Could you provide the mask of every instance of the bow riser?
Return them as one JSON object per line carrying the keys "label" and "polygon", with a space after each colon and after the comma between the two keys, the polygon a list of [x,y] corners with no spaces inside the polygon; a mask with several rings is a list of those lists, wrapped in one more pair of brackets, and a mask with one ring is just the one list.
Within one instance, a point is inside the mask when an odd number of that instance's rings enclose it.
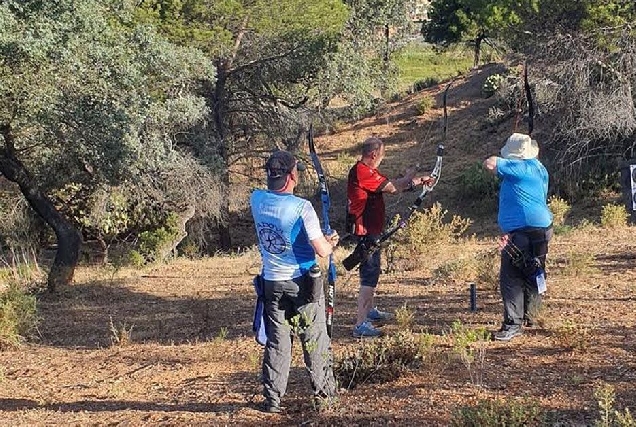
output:
{"label": "bow riser", "polygon": [[[308,141],[310,153],[313,165],[318,177],[321,199],[324,233],[329,236],[332,232],[329,219],[330,203],[330,197],[324,172],[316,151],[313,136],[313,127],[311,124],[308,134]],[[329,255],[328,260],[328,272],[327,276],[328,282],[328,288],[326,298],[326,320],[328,337],[332,337],[334,307],[335,305],[335,292],[336,270],[333,255]]]}

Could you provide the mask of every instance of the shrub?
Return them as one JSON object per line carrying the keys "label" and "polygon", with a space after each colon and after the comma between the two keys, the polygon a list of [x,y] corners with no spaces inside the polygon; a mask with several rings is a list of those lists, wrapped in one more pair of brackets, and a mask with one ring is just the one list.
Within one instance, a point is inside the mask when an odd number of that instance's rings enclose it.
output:
{"label": "shrub", "polygon": [[536,401],[528,400],[518,401],[507,399],[505,400],[480,400],[476,406],[463,407],[456,410],[452,417],[451,422],[451,426],[482,427],[497,427],[502,426],[511,427],[540,426],[545,425],[545,413]]}
{"label": "shrub", "polygon": [[128,326],[125,322],[122,324],[115,325],[113,321],[112,317],[110,317],[109,326],[111,333],[111,344],[114,346],[126,346],[132,343],[132,332],[134,325]]}
{"label": "shrub", "polygon": [[610,427],[608,426],[631,427],[636,426],[636,421],[631,414],[628,408],[625,408],[623,413],[613,408],[615,400],[615,388],[610,384],[601,382],[595,387],[594,396],[597,400],[599,408],[600,419],[596,421],[595,426]]}
{"label": "shrub", "polygon": [[427,210],[413,213],[410,219],[409,226],[405,228],[399,236],[398,239],[401,244],[400,251],[406,251],[409,257],[425,252],[432,244],[439,243],[446,243],[456,241],[468,228],[473,223],[471,219],[454,215],[449,222],[444,222],[444,218],[449,211],[442,209],[442,205],[436,202]]}
{"label": "shrub", "polygon": [[440,83],[440,79],[436,77],[427,77],[427,78],[416,81],[413,85],[413,92],[418,92],[430,87],[432,87]]}
{"label": "shrub", "polygon": [[548,206],[553,216],[553,224],[555,227],[559,227],[563,225],[567,216],[571,209],[571,206],[564,200],[554,195],[549,198],[548,202]]}
{"label": "shrub", "polygon": [[453,352],[465,366],[469,373],[472,383],[480,386],[483,382],[483,375],[486,349],[490,340],[490,334],[484,327],[475,329],[469,328],[462,324],[461,320],[457,320],[452,323],[450,332],[447,335],[450,340]]}
{"label": "shrub", "polygon": [[404,331],[411,331],[414,325],[415,321],[415,310],[408,308],[405,302],[404,305],[395,311],[396,320],[399,330]]}
{"label": "shrub", "polygon": [[434,107],[435,103],[434,99],[430,96],[426,96],[417,102],[416,107],[417,111],[420,115],[424,114],[432,108]]}
{"label": "shrub", "polygon": [[498,249],[494,248],[492,249],[478,252],[475,256],[476,268],[477,269],[476,278],[477,283],[495,291],[499,291],[499,275],[500,253]]}
{"label": "shrub", "polygon": [[629,215],[624,205],[609,204],[604,206],[603,205],[601,216],[601,226],[605,228],[617,228],[626,226]]}
{"label": "shrub", "polygon": [[595,272],[596,268],[593,266],[594,258],[593,254],[586,252],[570,252],[565,259],[565,265],[562,270],[562,274],[566,276],[577,277]]}
{"label": "shrub", "polygon": [[410,331],[401,331],[396,334],[371,341],[361,340],[359,345],[352,349],[347,349],[342,357],[335,358],[334,371],[340,385],[349,389],[366,382],[381,383],[391,381],[400,377],[402,373],[413,367],[419,356],[422,343],[415,334]]}
{"label": "shrub", "polygon": [[434,281],[438,281],[445,282],[453,280],[469,280],[475,276],[476,264],[473,259],[465,259],[454,259],[446,262],[434,269],[432,273],[432,277]]}
{"label": "shrub", "polygon": [[178,216],[172,213],[168,215],[163,226],[157,228],[151,231],[145,231],[139,234],[139,253],[143,256],[146,261],[156,261],[160,260],[162,251],[164,250],[166,246],[175,240],[179,235],[178,220]]}
{"label": "shrub", "polygon": [[22,343],[33,331],[36,327],[39,320],[37,313],[36,300],[35,296],[29,294],[13,283],[0,295],[0,349],[6,349],[15,347]]}
{"label": "shrub", "polygon": [[570,320],[566,320],[559,326],[558,326],[554,332],[554,338],[559,345],[569,350],[583,352],[588,349],[592,339],[592,334],[590,329],[581,325],[579,325]]}
{"label": "shrub", "polygon": [[476,162],[462,172],[460,176],[458,189],[460,195],[469,200],[478,200],[486,198],[496,199],[499,189],[499,181],[496,176],[485,170],[480,162]]}
{"label": "shrub", "polygon": [[500,74],[495,74],[488,77],[485,81],[482,87],[482,94],[487,98],[495,94],[500,87],[503,81],[504,81],[504,77]]}

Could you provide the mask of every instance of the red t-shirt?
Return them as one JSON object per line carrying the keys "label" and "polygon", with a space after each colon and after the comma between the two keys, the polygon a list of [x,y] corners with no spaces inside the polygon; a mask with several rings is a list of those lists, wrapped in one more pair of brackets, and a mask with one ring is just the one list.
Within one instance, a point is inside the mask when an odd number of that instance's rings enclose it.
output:
{"label": "red t-shirt", "polygon": [[378,235],[382,232],[385,222],[385,206],[382,191],[389,181],[388,178],[383,175],[376,169],[371,168],[359,160],[349,172],[348,178],[347,193],[348,200],[347,207],[347,214],[348,231],[358,236],[369,235]]}

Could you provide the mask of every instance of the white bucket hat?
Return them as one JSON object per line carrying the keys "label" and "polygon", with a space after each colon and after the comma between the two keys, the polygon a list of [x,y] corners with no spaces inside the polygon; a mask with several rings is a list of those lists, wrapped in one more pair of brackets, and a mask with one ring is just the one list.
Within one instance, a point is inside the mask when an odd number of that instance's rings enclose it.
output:
{"label": "white bucket hat", "polygon": [[506,159],[532,159],[538,157],[539,149],[537,141],[532,139],[529,135],[518,133],[513,133],[507,140],[501,151],[501,156]]}

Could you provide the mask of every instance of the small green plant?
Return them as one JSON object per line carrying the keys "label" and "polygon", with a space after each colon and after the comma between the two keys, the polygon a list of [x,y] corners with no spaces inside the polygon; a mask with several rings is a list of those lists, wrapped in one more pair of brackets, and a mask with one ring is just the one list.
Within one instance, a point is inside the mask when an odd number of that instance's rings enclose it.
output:
{"label": "small green plant", "polygon": [[418,92],[430,87],[432,87],[440,83],[440,79],[436,77],[429,77],[416,81],[413,85],[412,92]]}
{"label": "small green plant", "polygon": [[601,226],[605,228],[617,228],[626,226],[629,215],[624,205],[609,204],[604,206],[603,205],[601,216]]}
{"label": "small green plant", "polygon": [[481,400],[474,406],[468,406],[457,409],[454,413],[451,420],[451,425],[458,427],[498,427],[502,426],[511,427],[526,427],[541,426],[545,425],[546,415],[544,411],[536,401],[530,400],[524,400],[520,401],[509,399],[504,400]]}
{"label": "small green plant", "polygon": [[419,100],[416,104],[416,109],[418,113],[418,114],[422,115],[429,111],[430,109],[434,107],[435,103],[434,99],[430,96],[426,96]]}
{"label": "small green plant", "polygon": [[553,225],[556,227],[563,226],[566,218],[572,207],[563,199],[553,194],[548,200],[548,206],[553,216]]}
{"label": "small green plant", "polygon": [[185,241],[181,242],[178,248],[179,250],[179,254],[183,256],[192,260],[197,259],[201,257],[201,250],[199,246],[194,239],[185,239]]}
{"label": "small green plant", "polygon": [[588,252],[569,252],[565,259],[565,264],[561,272],[563,275],[573,277],[579,277],[588,274],[594,273],[596,269],[593,264],[594,262],[594,255]]}
{"label": "small green plant", "polygon": [[495,248],[478,252],[475,256],[476,270],[477,268],[476,279],[479,285],[498,292],[499,289],[499,275],[500,253],[498,249]]}
{"label": "small green plant", "polygon": [[0,350],[8,349],[17,347],[27,338],[31,335],[36,328],[39,320],[37,313],[36,298],[14,283],[11,283],[7,289],[0,296]]}
{"label": "small green plant", "polygon": [[614,409],[615,395],[615,389],[611,384],[602,382],[595,387],[594,396],[598,402],[600,418],[595,422],[595,426],[600,427],[608,427],[612,426],[627,427],[632,427],[636,426],[636,421],[630,413],[629,408],[625,408],[623,412]]}
{"label": "small green plant", "polygon": [[227,339],[228,333],[228,328],[226,327],[221,327],[216,337],[215,338],[216,341],[223,341]]}
{"label": "small green plant", "polygon": [[396,320],[399,330],[404,331],[411,331],[415,323],[415,310],[409,308],[405,302],[404,304],[395,311]]}
{"label": "small green plant", "polygon": [[480,328],[474,329],[466,327],[459,319],[452,323],[450,331],[448,335],[454,353],[460,360],[468,370],[473,385],[480,386],[483,384],[483,377],[486,349],[490,341],[490,333],[484,328]]}
{"label": "small green plant", "polygon": [[482,87],[482,92],[483,96],[487,98],[495,94],[500,87],[505,78],[500,74],[493,74],[486,79]]}
{"label": "small green plant", "polygon": [[127,253],[127,263],[132,266],[136,267],[140,267],[144,265],[146,263],[146,259],[145,258],[139,251],[135,250],[132,250]]}
{"label": "small green plant", "polygon": [[497,198],[500,183],[496,176],[484,169],[481,163],[477,162],[462,171],[459,179],[459,183],[457,190],[462,197],[466,199],[475,201],[487,198],[493,200]]}
{"label": "small green plant", "polygon": [[115,346],[126,346],[132,343],[132,332],[134,325],[128,326],[126,323],[115,325],[111,315],[109,323],[109,326],[111,334],[111,344]]}
{"label": "small green plant", "polygon": [[554,330],[554,336],[555,340],[560,346],[572,351],[585,352],[589,347],[593,337],[591,330],[587,327],[577,324],[571,320],[566,320]]}

